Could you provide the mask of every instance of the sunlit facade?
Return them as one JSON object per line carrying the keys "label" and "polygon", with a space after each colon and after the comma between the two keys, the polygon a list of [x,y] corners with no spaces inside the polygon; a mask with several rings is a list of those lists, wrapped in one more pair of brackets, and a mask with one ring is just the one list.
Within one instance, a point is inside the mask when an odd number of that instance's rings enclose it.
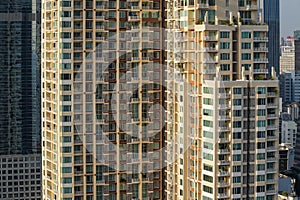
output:
{"label": "sunlit facade", "polygon": [[42,3],[42,30],[43,34],[42,63],[43,149],[43,199],[71,200],[112,199],[163,199],[163,184],[162,161],[163,136],[162,103],[163,96],[162,75],[163,69],[162,65],[163,58],[162,53],[161,28],[163,22],[161,13],[162,7],[162,1],[156,0],[150,2],[139,0],[117,1],[95,0],[80,0],[66,1],[49,0]]}
{"label": "sunlit facade", "polygon": [[268,79],[267,58],[268,26],[257,20],[257,1],[224,1],[204,0],[200,2],[169,0],[166,5],[167,33],[167,98],[166,135],[167,151],[166,186],[165,190],[167,199],[196,199],[201,200],[226,199],[230,200],[251,199],[277,199],[278,149],[278,110],[279,98],[278,81],[273,69],[270,75],[272,79]]}

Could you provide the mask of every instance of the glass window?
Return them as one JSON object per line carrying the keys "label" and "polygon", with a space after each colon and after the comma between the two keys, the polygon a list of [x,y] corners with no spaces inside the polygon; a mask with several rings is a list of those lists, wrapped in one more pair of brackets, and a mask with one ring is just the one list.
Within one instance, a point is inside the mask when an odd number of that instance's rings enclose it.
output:
{"label": "glass window", "polygon": [[226,32],[228,31],[224,32],[220,32],[220,38],[229,38],[230,36],[230,32]]}
{"label": "glass window", "polygon": [[251,38],[251,32],[242,32],[242,38]]}

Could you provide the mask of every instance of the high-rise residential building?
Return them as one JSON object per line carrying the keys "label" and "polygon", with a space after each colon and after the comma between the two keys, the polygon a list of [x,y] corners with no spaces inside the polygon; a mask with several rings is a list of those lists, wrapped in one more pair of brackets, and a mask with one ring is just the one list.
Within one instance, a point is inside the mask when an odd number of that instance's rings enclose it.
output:
{"label": "high-rise residential building", "polygon": [[0,35],[1,39],[0,50],[0,91],[1,95],[0,100],[0,166],[1,170],[0,185],[0,199],[7,200],[16,199],[41,199],[41,177],[40,164],[41,160],[40,143],[41,138],[40,101],[40,16],[40,0],[10,0],[10,1],[0,1]]}
{"label": "high-rise residential building", "polygon": [[267,57],[269,62],[268,62],[267,66],[269,70],[270,71],[272,67],[274,67],[277,74],[277,76],[279,76],[280,70],[280,64],[279,60],[280,54],[279,48],[280,50],[280,0],[258,0],[260,12],[259,17],[263,19],[264,22],[268,25],[269,29],[268,33],[267,31],[267,36],[269,40],[268,44],[268,53]]}
{"label": "high-rise residential building", "polygon": [[287,72],[294,72],[295,70],[295,53],[294,40],[292,39],[287,39],[285,43],[281,46],[280,64],[280,73]]}
{"label": "high-rise residential building", "polygon": [[281,113],[280,133],[280,134],[280,138],[279,143],[284,143],[291,144],[293,148],[294,147],[296,146],[297,125],[297,124],[294,120],[293,122],[291,115],[287,113]]}
{"label": "high-rise residential building", "polygon": [[257,0],[224,1],[204,0],[200,2],[171,0],[166,2],[167,40],[166,58],[167,68],[166,122],[167,161],[166,174],[166,199],[201,199],[205,200],[222,199],[277,199],[278,155],[278,115],[279,93],[277,76],[273,69],[270,74],[271,78],[267,78],[267,60],[268,26],[257,20],[258,10]]}
{"label": "high-rise residential building", "polygon": [[43,155],[43,199],[59,200],[124,199],[164,199],[163,194],[164,189],[163,158],[163,100],[163,58],[162,49],[163,1],[159,0],[148,1],[136,0],[118,1],[95,0],[48,0],[42,2],[42,44],[42,113]]}

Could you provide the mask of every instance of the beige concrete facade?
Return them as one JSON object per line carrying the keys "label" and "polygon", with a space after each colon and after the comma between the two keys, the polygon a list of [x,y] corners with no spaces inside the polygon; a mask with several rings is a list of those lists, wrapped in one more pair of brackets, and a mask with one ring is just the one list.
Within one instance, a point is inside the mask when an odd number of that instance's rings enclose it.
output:
{"label": "beige concrete facade", "polygon": [[162,121],[162,69],[161,64],[163,59],[162,52],[161,32],[162,20],[162,1],[158,0],[150,1],[135,0],[121,1],[91,0],[74,0],[70,1],[54,0],[45,0],[42,4],[42,79],[43,173],[43,199],[59,200],[142,199],[163,199],[162,150],[163,146]]}
{"label": "beige concrete facade", "polygon": [[257,21],[257,1],[204,1],[199,2],[170,0],[167,4],[167,56],[167,118],[166,137],[167,147],[166,192],[167,199],[193,199],[202,200],[225,199],[277,199],[278,143],[278,119],[279,105],[278,81],[274,72],[270,72],[272,79],[267,79],[268,70],[265,68],[268,61],[266,57],[268,39],[266,35],[269,27]]}

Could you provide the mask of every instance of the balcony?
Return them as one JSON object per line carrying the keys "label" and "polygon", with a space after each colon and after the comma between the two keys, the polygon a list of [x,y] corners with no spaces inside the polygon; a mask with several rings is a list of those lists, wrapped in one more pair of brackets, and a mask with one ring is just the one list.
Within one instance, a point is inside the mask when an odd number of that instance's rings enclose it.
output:
{"label": "balcony", "polygon": [[229,116],[220,116],[217,118],[221,121],[224,121],[231,120],[231,117]]}
{"label": "balcony", "polygon": [[220,143],[228,143],[229,142],[229,138],[219,138],[218,141]]}
{"label": "balcony", "polygon": [[219,132],[225,132],[230,131],[230,128],[228,127],[219,127]]}
{"label": "balcony", "polygon": [[218,187],[228,187],[229,185],[229,183],[227,182],[218,182]]}
{"label": "balcony", "polygon": [[230,154],[230,150],[228,149],[219,149],[218,153],[220,154],[224,154],[222,155],[226,154]]}
{"label": "balcony", "polygon": [[266,47],[258,47],[254,48],[254,51],[257,52],[267,52],[268,50],[268,48]]}
{"label": "balcony", "polygon": [[278,128],[278,126],[274,125],[268,125],[267,128],[267,130],[277,130]]}
{"label": "balcony", "polygon": [[217,48],[213,47],[206,47],[202,48],[202,51],[205,52],[213,52],[217,51]]}
{"label": "balcony", "polygon": [[140,17],[138,16],[129,16],[128,19],[128,21],[139,21],[140,19]]}
{"label": "balcony", "polygon": [[267,92],[268,97],[277,97],[277,93],[275,92]]}
{"label": "balcony", "polygon": [[201,9],[205,8],[209,8],[209,4],[204,4],[200,3],[202,4],[197,4],[198,9],[199,8],[203,8]]}
{"label": "balcony", "polygon": [[202,62],[208,64],[213,64],[217,62],[215,59],[208,58],[204,58]]}
{"label": "balcony", "polygon": [[217,38],[214,36],[205,36],[204,35],[203,40],[208,41],[217,41]]}
{"label": "balcony", "polygon": [[219,160],[218,163],[218,165],[230,165],[230,161],[228,160]]}
{"label": "balcony", "polygon": [[266,37],[256,37],[255,36],[254,41],[258,42],[256,41],[264,42],[268,42],[268,38]]}
{"label": "balcony", "polygon": [[268,63],[268,59],[266,58],[254,58],[254,63]]}
{"label": "balcony", "polygon": [[267,114],[267,117],[270,118],[278,118],[278,115],[274,114]]}
{"label": "balcony", "polygon": [[218,174],[219,177],[229,176],[230,175],[229,172],[225,171],[220,171]]}
{"label": "balcony", "polygon": [[226,193],[219,193],[217,196],[218,199],[225,199],[229,198],[229,195]]}
{"label": "balcony", "polygon": [[254,69],[254,71],[253,72],[257,74],[266,73],[268,73],[268,69]]}

